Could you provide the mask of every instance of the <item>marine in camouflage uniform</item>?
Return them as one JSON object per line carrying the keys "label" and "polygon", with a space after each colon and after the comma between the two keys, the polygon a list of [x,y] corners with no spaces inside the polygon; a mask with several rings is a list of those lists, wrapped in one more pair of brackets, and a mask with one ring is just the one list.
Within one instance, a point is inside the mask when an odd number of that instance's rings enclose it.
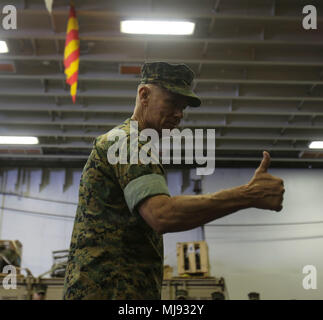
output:
{"label": "marine in camouflage uniform", "polygon": [[[130,164],[130,130],[131,118],[95,140],[92,151],[84,168],[81,179],[79,193],[79,201],[72,236],[68,261],[65,278],[63,299],[160,299],[163,276],[163,238],[150,227],[141,216],[137,209],[137,205],[143,200],[149,197],[160,194],[169,195],[164,169],[161,164]],[[197,106],[201,103],[199,99],[192,91],[190,86],[194,76],[193,72],[185,65],[172,65],[161,62],[148,63],[143,66],[141,83],[156,83],[171,91],[189,97],[191,106]],[[122,142],[127,144],[128,164],[112,164],[107,161],[107,150],[116,142],[107,140],[114,134],[120,129],[126,134]],[[142,148],[145,143],[138,141],[138,150]]]}

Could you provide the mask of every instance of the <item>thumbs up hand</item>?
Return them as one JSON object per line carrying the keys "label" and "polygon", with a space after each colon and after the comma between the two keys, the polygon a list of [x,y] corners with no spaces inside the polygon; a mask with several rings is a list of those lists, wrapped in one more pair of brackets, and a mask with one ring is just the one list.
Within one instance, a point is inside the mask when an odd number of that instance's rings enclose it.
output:
{"label": "thumbs up hand", "polygon": [[270,156],[268,152],[264,151],[262,160],[259,167],[257,168],[253,177],[250,181],[246,186],[246,191],[248,195],[253,201],[253,207],[261,209],[267,209],[277,211],[281,211],[282,209],[283,195],[285,191],[284,186],[283,180],[277,177],[275,177],[267,173],[267,171],[270,165]]}
{"label": "thumbs up hand", "polygon": [[263,154],[263,158],[261,163],[257,170],[259,174],[260,173],[266,173],[270,165],[270,159],[271,161],[269,153],[266,151],[264,151]]}

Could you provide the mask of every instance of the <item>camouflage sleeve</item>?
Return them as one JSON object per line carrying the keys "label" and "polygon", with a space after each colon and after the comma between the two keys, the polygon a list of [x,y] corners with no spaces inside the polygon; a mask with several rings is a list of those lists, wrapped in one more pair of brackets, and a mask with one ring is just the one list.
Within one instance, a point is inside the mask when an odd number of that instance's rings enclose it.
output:
{"label": "camouflage sleeve", "polygon": [[[118,161],[114,164],[109,161],[107,155],[107,151],[115,142],[107,142],[106,136],[102,136],[94,142],[94,147],[99,155],[101,168],[110,172],[112,171],[115,181],[118,182],[122,190],[123,190],[125,199],[130,211],[133,212],[137,204],[144,199],[148,197],[160,194],[170,195],[168,189],[165,177],[165,173],[163,168],[158,159],[158,153],[153,153],[155,163],[143,164],[140,160],[140,156],[136,163],[131,163],[130,158],[130,154],[133,149],[130,148],[130,140],[128,135],[121,139],[121,149],[126,148],[127,159],[127,163],[123,164]],[[138,142],[138,153],[145,147],[147,147],[146,143]],[[152,160],[152,153],[147,150],[147,154]],[[115,154],[119,155],[119,151]]]}
{"label": "camouflage sleeve", "polygon": [[166,182],[164,170],[160,164],[153,164],[151,163],[146,165],[139,163],[137,164],[118,164],[113,167],[120,185],[124,192],[125,199],[130,211],[133,212],[137,204],[146,198],[156,195],[163,194],[169,195],[168,187]]}
{"label": "camouflage sleeve", "polygon": [[156,195],[163,194],[170,195],[168,189],[165,179],[162,175],[152,173],[152,174],[143,175],[135,179],[130,181],[127,185],[124,190],[124,196],[130,211],[133,212],[137,204],[146,198]]}
{"label": "camouflage sleeve", "polygon": [[[156,163],[142,164],[138,158],[138,162],[134,164],[131,163],[123,164],[118,163],[114,165],[111,165],[115,174],[124,193],[125,199],[130,211],[133,212],[137,204],[146,198],[156,195],[163,194],[169,195],[168,187],[166,182],[164,169],[157,159]],[[138,151],[139,153],[146,144],[139,142],[138,147]],[[128,151],[128,161],[130,158],[129,139],[126,139]],[[151,157],[151,151],[147,154]]]}

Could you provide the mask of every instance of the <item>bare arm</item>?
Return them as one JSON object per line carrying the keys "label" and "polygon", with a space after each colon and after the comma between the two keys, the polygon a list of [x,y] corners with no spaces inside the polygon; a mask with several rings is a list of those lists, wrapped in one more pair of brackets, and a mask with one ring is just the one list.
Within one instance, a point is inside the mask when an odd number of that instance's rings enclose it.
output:
{"label": "bare arm", "polygon": [[264,158],[260,166],[256,171],[254,176],[248,184],[220,191],[213,194],[169,197],[165,195],[155,196],[143,201],[139,206],[139,212],[149,225],[159,233],[175,232],[189,230],[242,209],[253,207],[278,211],[282,210],[282,205],[284,189],[282,180],[270,175],[266,172],[270,162],[270,157],[268,153],[264,153]]}
{"label": "bare arm", "polygon": [[152,197],[143,202],[139,210],[144,219],[159,233],[174,232],[189,230],[209,222],[250,206],[250,201],[243,196],[243,186],[234,188],[207,195],[189,195],[170,197],[163,195]]}

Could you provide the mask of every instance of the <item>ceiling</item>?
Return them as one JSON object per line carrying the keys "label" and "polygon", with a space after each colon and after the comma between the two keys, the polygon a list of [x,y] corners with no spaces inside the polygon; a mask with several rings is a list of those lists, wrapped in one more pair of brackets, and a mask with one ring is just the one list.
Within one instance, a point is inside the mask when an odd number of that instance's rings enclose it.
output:
{"label": "ceiling", "polygon": [[[0,64],[12,65],[13,72],[0,71],[0,135],[29,135],[39,137],[40,144],[36,147],[0,146],[0,166],[83,166],[90,152],[94,138],[122,122],[131,115],[134,107],[138,75],[120,75],[120,64],[140,65],[145,61],[166,61],[172,63],[185,63],[196,72],[195,91],[202,99],[202,107],[195,109],[188,109],[180,125],[186,128],[216,128],[216,166],[253,166],[260,161],[263,150],[268,150],[272,156],[272,167],[323,167],[323,153],[308,150],[309,142],[323,139],[323,1],[310,1],[316,6],[318,14],[318,30],[303,30],[302,25],[302,9],[309,1],[293,0],[265,0],[261,1],[223,0],[179,0],[75,1],[79,25],[81,52],[77,101],[73,104],[64,78],[63,59],[66,28],[69,10],[69,1],[54,0],[53,13],[49,15],[42,0],[22,0],[13,2],[18,11],[17,30],[5,30],[0,28],[0,40],[6,40],[9,48],[9,53],[0,55]],[[120,33],[120,21],[127,18],[158,19],[177,19],[195,21],[196,28],[193,36],[156,36],[128,35]],[[11,1],[0,1],[2,7]]]}

